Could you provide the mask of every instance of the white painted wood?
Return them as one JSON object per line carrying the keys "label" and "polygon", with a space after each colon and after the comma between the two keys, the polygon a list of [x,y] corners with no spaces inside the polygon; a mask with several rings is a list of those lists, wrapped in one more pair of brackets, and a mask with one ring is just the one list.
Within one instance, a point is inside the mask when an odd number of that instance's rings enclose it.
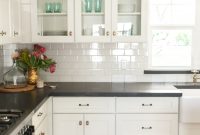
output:
{"label": "white painted wood", "polygon": [[179,135],[199,135],[200,133],[200,124],[196,124],[186,123],[180,123],[179,126]]}
{"label": "white painted wood", "polygon": [[[81,5],[82,0],[75,0],[75,28],[76,36],[75,41],[78,42],[111,42],[111,9],[112,5],[111,4],[111,0],[104,0],[105,6],[105,11],[104,9],[105,14],[103,14],[105,25],[105,37],[104,35],[102,36],[84,36],[82,35],[83,29],[82,15],[86,15],[84,14],[82,14],[82,3]],[[93,14],[94,16],[89,16],[91,17],[91,21],[94,20],[94,19],[95,14]],[[97,16],[101,15],[97,13]],[[108,31],[108,35],[106,34]]]}
{"label": "white painted wood", "polygon": [[117,114],[116,119],[116,135],[178,135],[178,114]]}
{"label": "white painted wood", "polygon": [[45,135],[50,135],[54,134],[51,132],[53,132],[52,128],[53,130],[53,122],[52,117],[53,119],[52,105],[52,97],[49,97],[47,101],[46,100],[47,108],[47,134]]}
{"label": "white painted wood", "polygon": [[[60,43],[67,42],[74,42],[74,9],[74,1],[72,0],[67,0],[67,4],[66,18],[67,22],[64,24],[67,24],[67,28],[63,29],[68,32],[66,33],[69,35],[61,36],[46,36],[38,35],[38,31],[40,28],[40,24],[38,24],[38,16],[36,15],[40,14],[38,15],[43,19],[42,17],[46,17],[45,16],[41,16],[42,13],[38,13],[37,9],[38,1],[36,0],[31,0],[32,4],[31,9],[31,15],[32,33],[32,42],[46,42],[44,43],[50,42],[48,43],[56,42]],[[47,17],[55,17],[55,13],[54,16],[50,16]]]}
{"label": "white painted wood", "polygon": [[196,97],[190,96],[191,97],[187,96],[189,97],[182,97],[181,99],[180,114],[180,122],[185,123],[200,123],[200,107],[197,106],[200,106],[200,97]]}
{"label": "white painted wood", "polygon": [[[141,0],[141,13],[138,14],[138,13],[135,15],[140,15],[141,17],[141,24],[139,24],[136,28],[142,29],[141,30],[141,35],[125,36],[117,36],[116,34],[116,36],[112,34],[112,41],[115,42],[146,42],[147,40],[147,18],[148,4],[148,0]],[[112,33],[117,31],[118,17],[119,14],[119,16],[123,15],[126,15],[126,13],[120,13],[118,14],[118,0],[112,0]]]}
{"label": "white painted wood", "polygon": [[11,3],[11,28],[12,42],[17,43],[21,41],[21,5],[20,0],[12,0]]}
{"label": "white painted wood", "polygon": [[0,40],[2,44],[11,43],[11,26],[10,28],[11,23],[10,16],[11,18],[10,5],[11,1],[9,0],[0,0],[0,33],[6,33],[3,35],[0,34],[0,39],[2,40]]}
{"label": "white painted wood", "polygon": [[115,135],[115,115],[113,114],[86,114],[84,119],[85,125],[85,135]]}
{"label": "white painted wood", "polygon": [[21,28],[21,34],[22,36],[21,43],[30,43],[32,42],[32,38],[31,23],[31,5],[29,4],[21,4],[21,14],[22,20],[21,18],[22,22],[21,20],[21,26],[24,26],[22,27]]}
{"label": "white painted wood", "polygon": [[83,129],[84,125],[83,127],[83,115],[81,114],[53,114],[53,135],[66,135],[64,134],[71,135],[83,135],[84,130]]}
{"label": "white painted wood", "polygon": [[34,114],[32,118],[32,123],[34,126],[36,130],[38,128],[40,124],[44,119],[47,115],[47,102],[45,102]]}
{"label": "white painted wood", "polygon": [[115,111],[115,98],[109,97],[54,97],[53,100],[53,113],[114,113]]}
{"label": "white painted wood", "polygon": [[116,100],[116,109],[117,113],[178,113],[178,104],[179,99],[178,98],[170,97],[117,97]]}
{"label": "white painted wood", "polygon": [[46,116],[43,121],[40,123],[39,127],[35,130],[34,134],[37,135],[49,135],[48,132],[48,121]]}

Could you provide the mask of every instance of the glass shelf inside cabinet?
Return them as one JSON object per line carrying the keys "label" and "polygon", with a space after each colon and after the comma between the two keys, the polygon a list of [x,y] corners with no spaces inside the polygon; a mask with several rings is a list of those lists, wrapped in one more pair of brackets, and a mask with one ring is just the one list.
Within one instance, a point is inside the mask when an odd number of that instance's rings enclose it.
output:
{"label": "glass shelf inside cabinet", "polygon": [[105,0],[82,0],[82,11],[81,15],[82,15],[81,19],[82,23],[82,36],[105,36]]}
{"label": "glass shelf inside cabinet", "polygon": [[67,36],[68,30],[67,31],[68,25],[68,10],[67,8],[68,0],[38,0],[37,11],[37,25],[38,33],[36,33],[40,36]]}
{"label": "glass shelf inside cabinet", "polygon": [[117,31],[117,35],[120,36],[134,36],[141,35],[141,0],[118,0],[118,16]]}

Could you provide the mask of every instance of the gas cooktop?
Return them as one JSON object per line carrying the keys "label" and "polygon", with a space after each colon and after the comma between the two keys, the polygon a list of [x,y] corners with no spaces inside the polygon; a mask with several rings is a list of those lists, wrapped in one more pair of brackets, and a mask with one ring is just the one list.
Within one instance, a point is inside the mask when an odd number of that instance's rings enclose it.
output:
{"label": "gas cooktop", "polygon": [[0,109],[0,135],[4,133],[7,129],[10,129],[8,128],[18,120],[16,119],[18,119],[22,116],[23,112],[22,110],[12,109]]}

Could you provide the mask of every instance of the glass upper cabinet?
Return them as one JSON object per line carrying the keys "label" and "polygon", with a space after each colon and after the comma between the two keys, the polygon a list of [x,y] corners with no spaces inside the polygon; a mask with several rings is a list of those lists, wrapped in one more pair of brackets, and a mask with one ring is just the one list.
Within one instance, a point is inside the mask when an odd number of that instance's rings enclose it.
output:
{"label": "glass upper cabinet", "polygon": [[112,26],[113,34],[112,32],[113,37],[113,41],[119,41],[117,42],[123,41],[127,42],[132,41],[139,42],[144,40],[144,36],[145,32],[144,31],[145,22],[146,16],[145,18],[146,10],[145,5],[145,0],[113,0],[113,7],[112,14],[113,12]]}
{"label": "glass upper cabinet", "polygon": [[76,0],[75,5],[76,20],[75,18],[76,25],[75,30],[76,28],[76,41],[81,42],[104,42],[111,41],[110,33],[111,31],[111,17],[110,19],[111,11],[111,0]]}
{"label": "glass upper cabinet", "polygon": [[33,31],[33,41],[46,42],[73,42],[74,40],[74,1],[72,0],[32,0],[33,4],[32,14],[32,18],[33,24],[32,23]]}

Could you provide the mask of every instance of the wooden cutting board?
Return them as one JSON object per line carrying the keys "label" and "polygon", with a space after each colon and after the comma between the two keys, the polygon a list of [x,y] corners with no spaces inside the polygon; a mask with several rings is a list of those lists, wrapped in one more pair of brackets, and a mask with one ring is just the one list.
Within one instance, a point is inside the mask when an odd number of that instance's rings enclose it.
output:
{"label": "wooden cutting board", "polygon": [[34,90],[35,86],[36,85],[27,85],[27,87],[21,88],[12,89],[4,88],[3,84],[1,87],[0,85],[0,92],[6,92],[11,93],[20,92],[24,92]]}

